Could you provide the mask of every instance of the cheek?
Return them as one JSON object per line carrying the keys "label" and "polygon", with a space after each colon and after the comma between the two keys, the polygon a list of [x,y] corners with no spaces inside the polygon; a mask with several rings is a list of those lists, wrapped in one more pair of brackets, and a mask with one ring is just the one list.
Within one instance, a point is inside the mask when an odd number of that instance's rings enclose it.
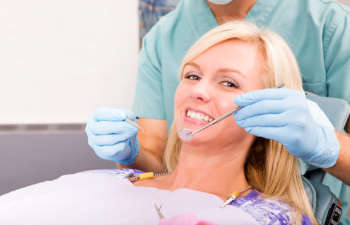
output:
{"label": "cheek", "polygon": [[233,116],[230,116],[230,117],[226,119],[225,123],[223,123],[221,127],[220,126],[221,132],[219,133],[224,134],[219,138],[223,139],[227,139],[225,140],[231,143],[237,143],[242,142],[242,141],[253,137],[253,135],[252,135],[246,131],[245,130],[245,129],[237,125],[235,121]]}
{"label": "cheek", "polygon": [[216,94],[214,98],[215,98],[214,103],[219,115],[221,115],[225,114],[230,111],[231,111],[236,108],[237,108],[237,106],[234,102],[234,98],[239,95],[237,94],[239,93],[226,94],[228,93],[224,93],[220,94]]}
{"label": "cheek", "polygon": [[[218,110],[218,115],[222,115],[227,113],[238,107],[235,103],[234,105],[234,98],[239,94],[233,94],[229,95],[229,97],[226,93],[225,95],[217,96],[216,107]],[[218,124],[220,128],[220,129],[230,131],[226,133],[242,134],[247,133],[243,128],[239,127],[234,119],[233,115],[231,115]]]}

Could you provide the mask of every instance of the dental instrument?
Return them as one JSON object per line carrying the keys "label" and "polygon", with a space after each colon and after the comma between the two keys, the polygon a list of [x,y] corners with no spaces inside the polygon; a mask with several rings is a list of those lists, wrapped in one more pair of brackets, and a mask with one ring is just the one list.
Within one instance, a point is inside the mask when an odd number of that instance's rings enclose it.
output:
{"label": "dental instrument", "polygon": [[163,176],[168,174],[168,171],[162,171],[160,172],[147,172],[139,174],[135,176],[133,173],[128,176],[129,181],[131,182],[135,182],[141,180],[149,179],[159,176]]}
{"label": "dental instrument", "polygon": [[154,202],[154,206],[157,213],[160,219],[163,219],[164,217],[164,216],[161,211],[162,205],[157,206],[159,205],[158,204]]}
{"label": "dental instrument", "polygon": [[196,130],[192,131],[188,129],[182,129],[179,133],[179,137],[184,140],[190,140],[192,139],[194,135],[211,126],[217,123],[231,115],[237,110],[241,108],[239,107],[223,115],[207,124]]}
{"label": "dental instrument", "polygon": [[[191,140],[195,134],[196,134],[213,125],[217,123],[231,115],[236,111],[240,109],[242,107],[238,107],[223,115],[207,124],[200,128],[196,130],[192,131],[188,129],[184,129],[180,130],[178,134],[181,139],[186,140]],[[278,85],[277,84],[276,88],[281,88],[285,85],[283,83]]]}
{"label": "dental instrument", "polygon": [[[143,132],[144,132],[144,129],[137,124],[137,123],[133,121],[128,118],[126,118],[125,121],[132,125],[136,127]],[[136,119],[139,119],[139,117],[136,117]]]}
{"label": "dental instrument", "polygon": [[[135,175],[134,173],[130,173],[127,178],[131,183],[141,180],[152,179],[158,176],[162,176],[167,175],[170,173],[168,171],[165,171],[161,172],[147,172]],[[233,192],[231,194],[225,201],[221,206],[221,208],[222,208],[228,205],[232,202],[236,200],[237,198],[241,196],[241,194],[253,188],[253,186],[249,185],[245,188],[239,191],[240,190],[233,190]],[[165,217],[164,216],[161,211],[162,205],[158,205],[155,201],[153,204],[155,208],[160,219],[162,219]]]}
{"label": "dental instrument", "polygon": [[240,197],[241,194],[247,191],[253,187],[250,184],[248,187],[240,191],[234,190],[236,191],[233,191],[229,197],[223,204],[221,207],[222,208],[228,205],[239,197]]}

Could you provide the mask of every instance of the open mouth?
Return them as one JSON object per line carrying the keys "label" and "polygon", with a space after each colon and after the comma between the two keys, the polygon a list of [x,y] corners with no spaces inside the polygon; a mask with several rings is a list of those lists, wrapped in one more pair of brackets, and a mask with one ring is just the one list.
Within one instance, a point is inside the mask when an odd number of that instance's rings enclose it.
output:
{"label": "open mouth", "polygon": [[186,117],[189,118],[200,121],[207,122],[207,123],[213,121],[214,119],[214,118],[202,112],[199,112],[192,109],[187,109],[186,112]]}

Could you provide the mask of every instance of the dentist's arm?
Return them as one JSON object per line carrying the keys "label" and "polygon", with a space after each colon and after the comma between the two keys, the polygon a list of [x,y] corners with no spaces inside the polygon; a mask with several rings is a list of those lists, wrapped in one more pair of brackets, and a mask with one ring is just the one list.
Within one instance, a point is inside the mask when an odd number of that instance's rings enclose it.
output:
{"label": "dentist's arm", "polygon": [[165,148],[167,136],[167,125],[165,120],[147,119],[139,119],[139,125],[143,128],[144,132],[138,131],[136,127],[126,122],[127,118],[136,122],[136,119],[134,115],[131,111],[123,109],[109,108],[99,108],[93,113],[88,122],[86,128],[86,133],[88,137],[88,142],[90,146],[99,157],[103,159],[112,161],[117,163],[118,167],[126,167],[135,168],[146,171],[158,171],[162,169],[162,156]]}
{"label": "dentist's arm", "polygon": [[[328,88],[327,92],[329,96],[340,97],[349,101],[350,101],[349,76],[350,60],[350,46],[347,41],[350,39],[350,31],[349,27],[350,17],[348,13],[344,14],[340,13],[331,18],[329,25],[333,28],[328,30],[331,32],[324,35],[329,38],[323,38],[323,46],[326,46],[325,59],[325,66],[327,73],[326,77],[327,79],[327,86]],[[339,156],[334,166],[325,170],[340,179],[349,185],[350,185],[350,139],[349,134],[344,134],[336,131],[336,135],[340,145]],[[346,128],[347,132],[350,133],[350,121],[349,119]]]}
{"label": "dentist's arm", "polygon": [[128,167],[136,168],[145,171],[159,171],[164,168],[163,161],[163,156],[164,150],[166,146],[168,130],[166,120],[151,119],[145,118],[140,118],[138,121],[139,126],[143,128],[145,132],[139,131],[138,134],[138,139],[140,143],[140,150],[138,155],[134,163],[130,166],[119,164],[118,165],[119,168]]}
{"label": "dentist's arm", "polygon": [[[140,52],[138,60],[138,69],[133,110],[140,118],[138,121],[139,125],[143,128],[144,132],[140,131],[134,133],[126,137],[119,131],[108,129],[108,125],[113,125],[116,121],[111,121],[110,118],[114,118],[115,113],[112,109],[104,115],[93,118],[89,122],[87,126],[87,132],[90,145],[98,156],[102,156],[100,153],[103,149],[110,150],[109,157],[104,158],[118,163],[118,167],[129,167],[139,169],[146,171],[154,171],[162,168],[162,157],[166,142],[168,129],[167,128],[166,117],[163,94],[163,82],[162,65],[159,56],[161,54],[162,46],[161,42],[162,32],[160,25],[151,30],[143,39],[142,49]],[[133,146],[139,147],[128,151],[135,156],[130,160],[122,160],[120,152],[127,152],[128,148],[124,148],[123,144],[118,144],[118,142],[131,143],[125,140],[135,140],[138,144]],[[125,117],[120,117],[121,123],[125,123]],[[125,137],[118,141],[118,136]],[[129,125],[126,129],[131,129]]]}
{"label": "dentist's arm", "polygon": [[136,117],[131,111],[123,109],[105,108],[98,108],[90,117],[85,129],[88,139],[88,143],[93,150],[95,151],[96,155],[103,159],[112,161],[127,165],[133,164],[138,154],[140,147],[139,141],[136,136],[137,132],[137,128],[126,121],[128,119],[136,122]]}
{"label": "dentist's arm", "polygon": [[329,168],[325,168],[324,170],[341,180],[348,185],[350,185],[350,135],[335,131],[338,140],[340,145],[340,149],[338,158],[335,165],[334,166]]}
{"label": "dentist's arm", "polygon": [[252,92],[241,95],[235,98],[235,103],[242,108],[235,113],[234,117],[237,124],[253,135],[277,141],[283,144],[290,153],[310,164],[322,168],[329,168],[326,170],[346,183],[350,184],[350,174],[344,171],[350,171],[350,149],[349,138],[346,134],[341,134],[328,127],[320,125],[314,121],[308,109],[307,102],[305,96],[302,92],[289,89],[283,88],[281,89],[266,89]]}

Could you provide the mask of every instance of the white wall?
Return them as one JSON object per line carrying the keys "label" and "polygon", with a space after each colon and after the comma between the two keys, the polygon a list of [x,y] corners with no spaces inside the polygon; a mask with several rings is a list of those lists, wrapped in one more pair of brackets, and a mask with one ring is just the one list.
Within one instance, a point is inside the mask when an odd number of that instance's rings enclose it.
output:
{"label": "white wall", "polygon": [[62,123],[84,123],[92,111],[99,106],[131,107],[134,91],[137,68],[138,38],[137,9],[137,0],[29,0],[0,0],[0,124]]}

